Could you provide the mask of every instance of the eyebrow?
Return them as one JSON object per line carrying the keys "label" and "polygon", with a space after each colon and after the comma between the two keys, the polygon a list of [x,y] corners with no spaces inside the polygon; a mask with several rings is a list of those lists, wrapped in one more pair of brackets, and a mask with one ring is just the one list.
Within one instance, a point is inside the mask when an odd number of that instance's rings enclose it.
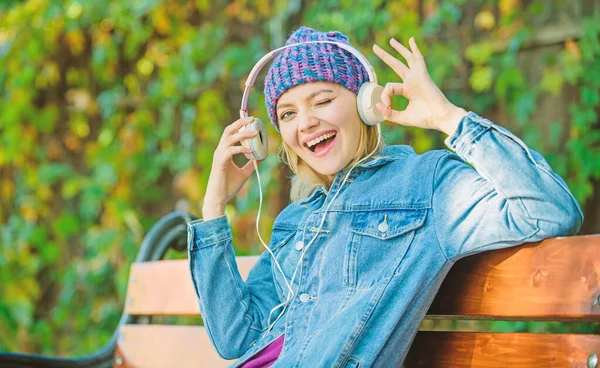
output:
{"label": "eyebrow", "polygon": [[[334,91],[330,89],[323,89],[309,95],[306,99],[307,100],[309,100],[313,98],[322,93],[333,93]],[[281,108],[287,107],[291,107],[294,105],[292,104],[280,104],[276,106],[276,109]]]}

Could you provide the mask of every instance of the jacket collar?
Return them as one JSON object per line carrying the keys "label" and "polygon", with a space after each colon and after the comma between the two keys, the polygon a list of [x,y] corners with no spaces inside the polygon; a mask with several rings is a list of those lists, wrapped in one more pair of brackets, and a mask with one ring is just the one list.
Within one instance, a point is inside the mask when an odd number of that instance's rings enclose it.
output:
{"label": "jacket collar", "polygon": [[[363,163],[357,166],[353,171],[360,170],[364,170],[377,168],[407,156],[415,153],[414,149],[410,146],[406,145],[395,145],[393,146],[387,146],[377,155],[368,159]],[[317,186],[308,197],[299,202],[301,205],[309,202],[321,195],[328,195],[328,190],[322,186]],[[346,175],[349,168],[347,168],[340,171],[336,176],[341,176]]]}
{"label": "jacket collar", "polygon": [[[413,148],[411,146],[403,145],[395,145],[393,146],[386,146],[379,155],[377,155],[368,159],[363,163],[357,166],[357,168],[370,169],[380,167],[390,162],[395,161],[401,158],[415,153]],[[346,169],[341,172],[345,173]]]}

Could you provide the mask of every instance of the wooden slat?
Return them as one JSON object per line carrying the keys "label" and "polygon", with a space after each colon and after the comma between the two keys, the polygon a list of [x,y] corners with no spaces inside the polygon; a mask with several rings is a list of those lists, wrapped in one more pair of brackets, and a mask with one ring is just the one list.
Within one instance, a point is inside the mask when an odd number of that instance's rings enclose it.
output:
{"label": "wooden slat", "polygon": [[590,354],[594,353],[600,356],[600,335],[564,335],[489,333],[418,332],[405,363],[405,368],[424,367],[439,368],[456,368],[460,367],[489,368],[503,367],[520,368],[555,367],[575,367],[582,368],[587,366],[587,361]]}
{"label": "wooden slat", "polygon": [[[600,307],[594,304],[600,294],[600,235],[549,239],[538,243],[478,254],[459,261],[448,274],[426,318],[455,315],[460,318],[487,319],[567,320],[577,318],[581,320],[600,321]],[[138,263],[132,265],[126,305],[126,312],[137,315],[199,315],[197,299],[193,288],[187,260]],[[244,280],[258,257],[237,257],[238,266]]]}
{"label": "wooden slat", "polygon": [[[199,315],[198,301],[195,293],[187,260],[168,260],[162,261],[136,263],[132,264],[129,281],[125,306],[125,311],[130,314],[135,315]],[[257,260],[258,256],[236,258],[241,276],[245,280],[250,270]]]}
{"label": "wooden slat", "polygon": [[156,368],[172,367],[185,368],[209,367],[213,368],[226,367],[233,362],[220,358],[213,347],[204,328],[195,326],[136,325],[126,325],[121,327],[117,348],[117,353],[114,360],[117,367]]}
{"label": "wooden slat", "polygon": [[542,316],[538,319],[557,319],[582,318],[594,321],[600,321],[600,308],[597,304],[600,293],[600,235],[548,239],[538,243],[483,253],[463,259],[456,264],[444,281],[428,314],[439,315],[459,315],[478,318],[511,317],[521,316],[526,318]]}

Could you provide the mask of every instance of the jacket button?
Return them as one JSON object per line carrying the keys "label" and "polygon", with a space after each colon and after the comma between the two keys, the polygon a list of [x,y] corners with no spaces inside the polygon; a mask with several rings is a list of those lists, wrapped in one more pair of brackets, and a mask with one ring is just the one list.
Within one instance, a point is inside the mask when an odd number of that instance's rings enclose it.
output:
{"label": "jacket button", "polygon": [[304,245],[302,241],[298,241],[295,245],[295,249],[299,251],[301,251],[302,250]]}
{"label": "jacket button", "polygon": [[300,295],[300,301],[304,303],[310,300],[310,296],[308,294],[304,293]]}
{"label": "jacket button", "polygon": [[383,222],[378,225],[378,230],[383,233],[387,232],[387,231],[389,228],[388,224],[385,222]]}

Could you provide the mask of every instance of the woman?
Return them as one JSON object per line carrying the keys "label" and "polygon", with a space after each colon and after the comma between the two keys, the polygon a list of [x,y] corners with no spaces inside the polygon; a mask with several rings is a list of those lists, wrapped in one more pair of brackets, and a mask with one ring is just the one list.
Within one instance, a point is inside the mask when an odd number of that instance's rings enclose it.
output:
{"label": "woman", "polygon": [[[280,271],[268,252],[264,252],[244,283],[235,264],[231,233],[224,211],[225,204],[234,197],[252,172],[251,163],[240,169],[232,163],[232,155],[250,151],[235,144],[254,135],[237,131],[252,119],[238,120],[226,128],[214,155],[213,165],[203,206],[203,219],[189,223],[189,256],[192,275],[206,329],[218,353],[226,359],[240,358],[233,367],[390,367],[401,366],[420,323],[450,267],[462,257],[486,250],[503,248],[550,237],[572,235],[578,232],[584,216],[564,181],[553,172],[545,160],[506,129],[450,103],[433,82],[413,38],[408,49],[393,39],[390,45],[404,57],[406,64],[374,45],[373,51],[399,75],[403,82],[386,84],[378,109],[388,121],[401,125],[440,130],[450,136],[444,141],[456,154],[441,149],[417,155],[410,146],[379,146],[377,130],[362,123],[356,109],[356,92],[367,79],[366,70],[348,53],[333,45],[301,46],[280,52],[271,66],[265,82],[265,97],[270,119],[281,134],[285,159],[296,175],[292,187],[292,202],[276,218],[269,247],[282,267]],[[323,33],[303,27],[292,34],[286,44],[315,40],[349,42],[340,32]],[[404,111],[396,111],[389,105],[393,94],[404,95],[410,102]]]}

